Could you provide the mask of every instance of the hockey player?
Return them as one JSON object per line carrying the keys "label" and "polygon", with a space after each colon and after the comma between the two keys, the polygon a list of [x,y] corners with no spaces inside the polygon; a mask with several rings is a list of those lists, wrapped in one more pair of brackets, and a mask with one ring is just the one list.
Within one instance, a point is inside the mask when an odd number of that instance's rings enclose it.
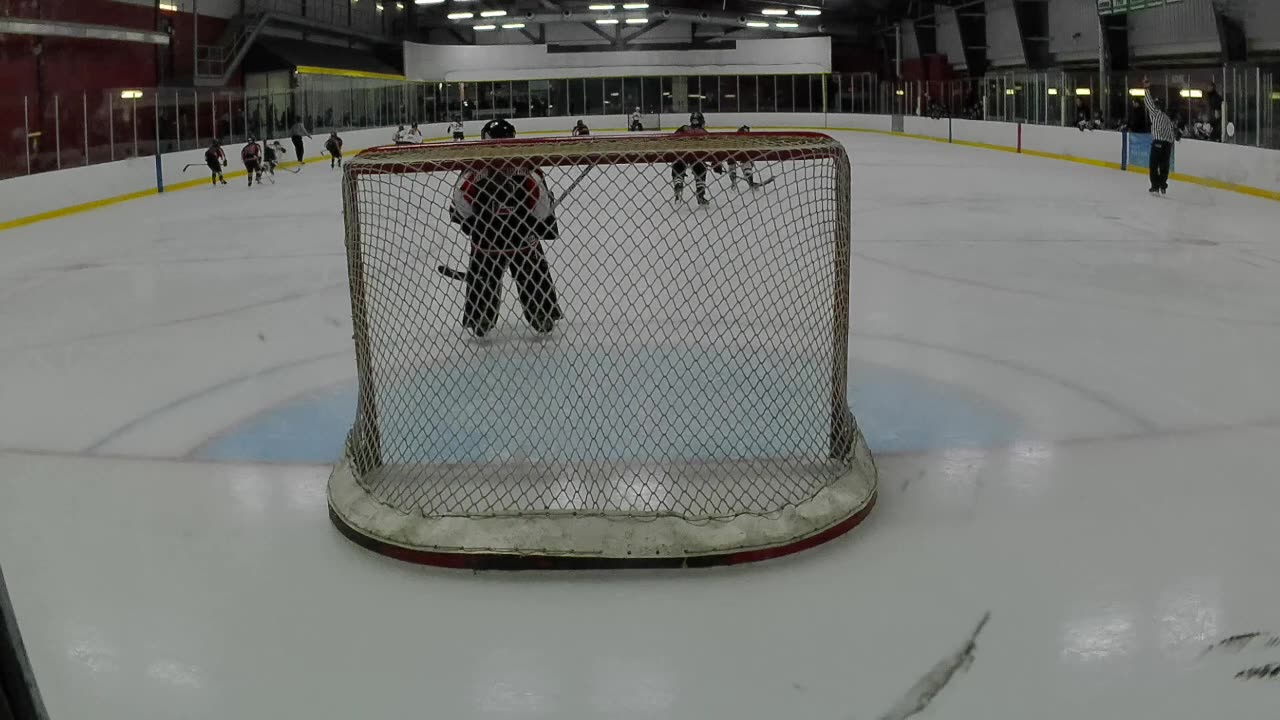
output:
{"label": "hockey player", "polygon": [[242,148],[241,157],[245,167],[248,178],[248,186],[252,187],[255,177],[261,185],[263,167],[261,163],[262,155],[261,147],[259,146],[254,137],[250,136],[246,145]]}
{"label": "hockey player", "polygon": [[590,131],[589,129],[582,119],[578,119],[576,124],[572,129],[572,137],[585,137],[590,135]]}
{"label": "hockey player", "polygon": [[406,131],[403,125],[399,125],[396,131],[394,131],[392,140],[393,144],[398,145],[408,144],[408,141]]}
{"label": "hockey player", "polygon": [[423,142],[423,135],[417,123],[412,123],[410,128],[406,134],[406,139],[409,144],[419,144]]}
{"label": "hockey player", "polygon": [[498,128],[500,123],[507,123],[508,127],[510,125],[504,118],[496,118],[489,121],[482,127],[481,134],[481,139],[485,140],[492,139],[501,139],[499,138],[494,138],[493,131]]}
{"label": "hockey player", "polygon": [[705,118],[701,111],[696,110],[690,113],[689,127],[704,130],[706,125]]}
{"label": "hockey player", "polygon": [[330,155],[331,169],[336,166],[341,168],[342,160],[342,151],[343,141],[334,130],[323,145]]}
{"label": "hockey player", "polygon": [[[525,321],[538,333],[549,333],[562,316],[552,275],[541,245],[542,239],[553,239],[556,235],[551,193],[538,170],[483,170],[466,173],[455,190],[450,210],[450,219],[461,226],[471,242],[469,266],[465,276],[467,286],[462,326],[481,338],[496,325],[500,307],[504,272],[509,270],[517,287]],[[516,132],[508,121],[498,120],[490,123],[490,139],[512,139]]]}
{"label": "hockey player", "polygon": [[264,154],[265,166],[268,173],[273,177],[275,169],[285,156],[287,152],[278,140],[277,140],[266,144]]}
{"label": "hockey player", "polygon": [[644,130],[640,108],[636,107],[630,116],[629,125],[629,131],[642,131]]}
{"label": "hockey player", "polygon": [[215,187],[220,181],[222,185],[227,185],[222,170],[227,166],[227,160],[219,140],[214,138],[205,153],[206,163],[212,174],[212,183]]}
{"label": "hockey player", "polygon": [[[753,162],[749,160],[744,160],[740,161],[732,159],[728,161],[729,174],[732,186],[737,189],[738,183],[738,170],[742,169],[742,174],[746,181],[748,188],[755,189],[758,185],[755,180]],[[751,132],[751,127],[744,125],[737,129],[738,134],[745,134]]]}
{"label": "hockey player", "polygon": [[[692,171],[695,183],[695,194],[698,204],[703,205],[710,204],[706,191],[707,164],[701,160],[695,160],[692,164]],[[686,181],[687,162],[682,159],[673,163],[671,169],[676,203],[682,201],[683,193]],[[695,116],[701,121],[701,113],[695,112],[689,125],[682,126],[673,134],[677,136],[704,135],[708,131],[702,126],[694,124]]]}
{"label": "hockey player", "polygon": [[455,116],[454,120],[449,127],[453,141],[460,141],[464,140],[464,128],[462,120],[460,116]]}

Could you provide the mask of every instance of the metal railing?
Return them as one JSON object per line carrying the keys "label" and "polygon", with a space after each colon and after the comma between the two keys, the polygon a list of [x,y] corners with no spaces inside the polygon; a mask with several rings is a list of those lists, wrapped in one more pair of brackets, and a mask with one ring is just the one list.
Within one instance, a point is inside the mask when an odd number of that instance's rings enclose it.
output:
{"label": "metal railing", "polygon": [[[202,147],[214,136],[228,142],[284,136],[296,117],[314,132],[382,127],[403,123],[444,123],[458,116],[471,121],[501,114],[515,118],[622,116],[639,107],[643,113],[680,116],[696,109],[708,114],[713,125],[716,113],[855,113],[944,116],[1109,130],[1144,128],[1145,116],[1135,93],[1143,73],[1114,74],[1103,83],[1097,74],[1085,72],[1006,73],[946,82],[886,82],[870,74],[632,77],[453,83],[429,83],[299,75],[293,89],[248,91],[199,88],[123,89],[66,94],[0,97],[0,178]],[[1148,72],[1155,94],[1190,136],[1209,136],[1222,142],[1280,148],[1280,92],[1274,73],[1258,67],[1229,67],[1203,70],[1175,69]]]}

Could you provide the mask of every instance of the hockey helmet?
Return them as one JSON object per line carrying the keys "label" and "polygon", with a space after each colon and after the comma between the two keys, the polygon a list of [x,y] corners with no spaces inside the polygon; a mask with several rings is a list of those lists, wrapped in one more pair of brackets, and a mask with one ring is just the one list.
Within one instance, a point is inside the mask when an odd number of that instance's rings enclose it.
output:
{"label": "hockey helmet", "polygon": [[499,119],[491,122],[487,128],[488,132],[489,139],[508,139],[516,137],[516,131],[513,125],[505,119]]}
{"label": "hockey helmet", "polygon": [[701,111],[693,111],[690,116],[689,123],[690,126],[696,128],[701,128],[705,127],[705,117]]}
{"label": "hockey helmet", "polygon": [[737,131],[739,133],[746,133],[751,132],[751,128],[747,125],[742,125],[744,126],[739,127]]}

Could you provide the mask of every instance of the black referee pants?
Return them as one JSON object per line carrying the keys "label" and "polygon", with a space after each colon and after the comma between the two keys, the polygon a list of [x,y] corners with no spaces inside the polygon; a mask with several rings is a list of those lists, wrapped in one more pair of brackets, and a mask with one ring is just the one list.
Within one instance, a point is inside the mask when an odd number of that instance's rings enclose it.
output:
{"label": "black referee pants", "polygon": [[1158,191],[1167,190],[1173,146],[1170,142],[1155,140],[1152,144],[1150,156],[1150,178],[1152,191]]}

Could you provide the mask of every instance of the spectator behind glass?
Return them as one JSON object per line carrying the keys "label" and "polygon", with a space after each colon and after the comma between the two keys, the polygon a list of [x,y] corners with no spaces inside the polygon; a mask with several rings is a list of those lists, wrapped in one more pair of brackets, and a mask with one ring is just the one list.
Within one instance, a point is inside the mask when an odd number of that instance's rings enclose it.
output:
{"label": "spectator behind glass", "polygon": [[1222,118],[1223,98],[1216,88],[1216,82],[1211,81],[1208,93],[1206,95],[1209,110],[1208,118],[1212,136],[1210,139],[1214,141],[1220,141],[1222,137]]}

